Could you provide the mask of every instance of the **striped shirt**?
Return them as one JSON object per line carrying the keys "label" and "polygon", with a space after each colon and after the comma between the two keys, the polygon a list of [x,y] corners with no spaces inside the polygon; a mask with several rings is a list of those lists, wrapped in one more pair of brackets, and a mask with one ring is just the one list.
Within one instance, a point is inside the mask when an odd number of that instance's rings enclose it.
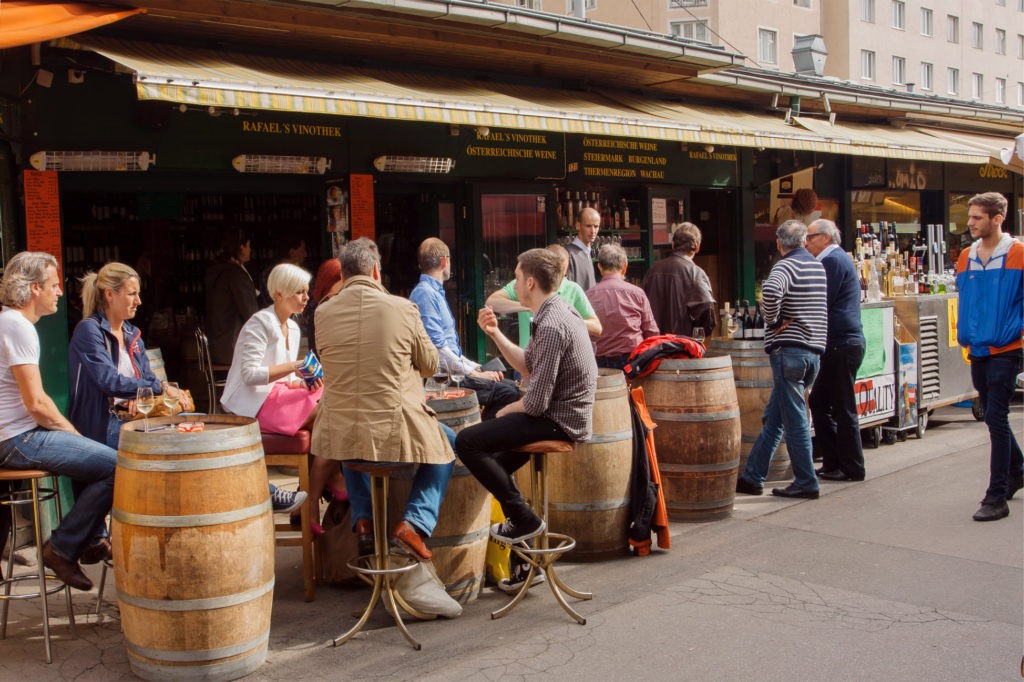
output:
{"label": "striped shirt", "polygon": [[765,352],[769,353],[779,347],[800,347],[820,354],[824,352],[827,333],[827,283],[824,267],[805,249],[800,247],[786,253],[773,267],[762,288],[762,312],[765,322]]}
{"label": "striped shirt", "polygon": [[552,295],[540,306],[531,324],[531,339],[525,350],[526,367],[530,375],[523,401],[525,411],[532,416],[542,416],[552,420],[575,442],[587,441],[592,435],[592,414],[596,395],[597,369],[596,362],[586,328],[579,314],[557,295]]}

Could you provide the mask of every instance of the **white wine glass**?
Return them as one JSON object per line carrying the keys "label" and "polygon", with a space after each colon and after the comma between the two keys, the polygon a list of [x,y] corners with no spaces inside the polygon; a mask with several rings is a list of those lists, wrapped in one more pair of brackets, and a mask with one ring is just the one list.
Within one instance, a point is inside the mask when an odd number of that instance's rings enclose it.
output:
{"label": "white wine glass", "polygon": [[164,386],[164,391],[162,395],[163,402],[168,411],[172,425],[174,422],[174,416],[175,412],[179,406],[180,400],[180,394],[177,382],[166,382]]}
{"label": "white wine glass", "polygon": [[695,327],[692,329],[691,338],[692,338],[702,344],[704,343],[705,339],[705,333],[703,327]]}
{"label": "white wine glass", "polygon": [[456,394],[461,395],[461,388],[460,386],[461,382],[464,378],[464,372],[458,361],[452,361],[448,363],[448,376],[450,377],[451,381],[455,383],[456,390]]}
{"label": "white wine glass", "polygon": [[145,418],[144,423],[144,431],[148,433],[148,414],[155,408],[155,401],[152,387],[138,387],[136,397],[136,407],[137,411],[143,414]]}

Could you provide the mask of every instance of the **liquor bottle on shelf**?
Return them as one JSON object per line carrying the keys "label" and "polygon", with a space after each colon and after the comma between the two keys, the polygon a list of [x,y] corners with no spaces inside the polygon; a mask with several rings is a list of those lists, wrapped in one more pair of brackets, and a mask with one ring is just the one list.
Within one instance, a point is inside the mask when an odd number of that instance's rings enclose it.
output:
{"label": "liquor bottle on shelf", "polygon": [[[748,300],[743,301],[745,308],[745,323],[744,327],[745,333],[745,338],[751,339],[755,339],[755,312],[752,310]],[[753,308],[756,312],[757,307],[756,302]]]}
{"label": "liquor bottle on shelf", "polygon": [[740,308],[741,302],[737,299],[733,315],[733,327],[736,327],[732,338],[741,339],[745,338],[745,319]]}
{"label": "liquor bottle on shelf", "polygon": [[764,339],[764,320],[761,314],[759,302],[755,301],[755,309],[753,321],[752,338],[757,339]]}

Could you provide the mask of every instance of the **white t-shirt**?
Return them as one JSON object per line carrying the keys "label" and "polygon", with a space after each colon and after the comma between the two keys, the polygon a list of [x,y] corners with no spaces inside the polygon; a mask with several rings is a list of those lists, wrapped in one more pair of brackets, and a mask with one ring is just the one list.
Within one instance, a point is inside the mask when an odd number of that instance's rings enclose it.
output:
{"label": "white t-shirt", "polygon": [[39,338],[35,326],[19,311],[5,307],[0,313],[0,442],[19,435],[38,426],[24,404],[19,387],[10,367],[20,365],[38,365],[40,354]]}

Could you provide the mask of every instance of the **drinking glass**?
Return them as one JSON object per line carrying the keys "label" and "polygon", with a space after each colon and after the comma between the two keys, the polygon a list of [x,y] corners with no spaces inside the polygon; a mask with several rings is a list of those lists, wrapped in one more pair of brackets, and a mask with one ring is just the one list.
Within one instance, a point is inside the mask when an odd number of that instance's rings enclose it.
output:
{"label": "drinking glass", "polygon": [[152,387],[138,387],[136,397],[136,410],[145,415],[144,427],[144,431],[148,432],[148,414],[155,408],[155,401]]}
{"label": "drinking glass", "polygon": [[464,372],[457,362],[450,362],[448,365],[448,375],[455,384],[457,394],[461,394],[460,385],[461,382],[464,378]]}
{"label": "drinking glass", "polygon": [[179,388],[177,382],[166,382],[162,397],[165,408],[167,406],[172,425],[175,411],[178,407],[180,398]]}
{"label": "drinking glass", "polygon": [[444,398],[449,379],[446,368],[443,362],[439,362],[438,369],[432,377],[433,381],[436,383],[439,396],[439,398]]}
{"label": "drinking glass", "polygon": [[705,333],[703,327],[693,327],[691,337],[695,340],[703,344],[705,339]]}

